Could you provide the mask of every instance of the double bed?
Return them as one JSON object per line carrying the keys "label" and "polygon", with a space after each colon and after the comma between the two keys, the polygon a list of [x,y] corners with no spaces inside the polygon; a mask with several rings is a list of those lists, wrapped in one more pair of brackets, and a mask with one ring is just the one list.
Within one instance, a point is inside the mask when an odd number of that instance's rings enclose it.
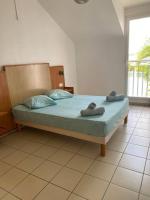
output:
{"label": "double bed", "polygon": [[[106,97],[102,96],[97,96],[75,95],[71,98],[56,100],[58,104],[51,106],[46,107],[38,109],[29,109],[20,103],[26,98],[34,95],[41,94],[45,90],[51,89],[46,79],[50,80],[46,73],[47,68],[48,68],[47,64],[42,64],[42,68],[40,64],[36,64],[31,66],[32,65],[23,66],[21,71],[21,66],[6,67],[7,79],[10,92],[10,96],[12,101],[12,109],[15,121],[19,128],[22,125],[36,128],[81,139],[93,142],[100,144],[101,155],[105,156],[105,151],[106,145],[109,140],[118,127],[123,121],[127,122],[128,109],[128,98],[126,98],[122,101],[111,103],[105,101]],[[97,116],[81,117],[80,112],[81,110],[86,108],[90,102],[95,102],[98,107],[102,107],[101,106],[105,108],[105,113],[101,116]],[[39,80],[33,81],[29,84],[30,77],[29,70],[30,72],[32,67],[32,72],[38,76]],[[14,72],[21,76],[18,81],[18,83],[13,79]],[[23,87],[17,89],[20,91],[16,91],[18,84]],[[40,69],[40,75],[38,70],[36,69]],[[24,84],[26,80],[28,84]],[[44,78],[41,74],[41,72],[44,76]],[[28,73],[28,76],[24,75]]]}
{"label": "double bed", "polygon": [[[105,101],[106,97],[100,96],[93,96],[75,95],[71,98],[58,100],[56,105],[38,109],[34,109],[32,110],[28,108],[23,105],[18,105],[13,108],[13,112],[16,123],[34,127],[58,133],[63,134],[82,139],[95,142],[95,143],[106,144],[109,139],[114,131],[118,126],[122,119],[127,115],[128,109],[128,99],[126,98],[122,101],[113,103],[109,103]],[[105,109],[105,113],[101,116],[97,115],[97,116],[82,117],[80,114],[80,110],[87,107],[90,102],[95,102],[98,107],[102,105]]]}

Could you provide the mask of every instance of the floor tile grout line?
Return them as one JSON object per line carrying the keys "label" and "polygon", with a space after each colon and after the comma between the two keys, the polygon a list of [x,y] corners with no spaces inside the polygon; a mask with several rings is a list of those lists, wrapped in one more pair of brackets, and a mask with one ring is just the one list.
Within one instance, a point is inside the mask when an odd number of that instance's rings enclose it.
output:
{"label": "floor tile grout line", "polygon": [[[35,155],[34,152],[30,153],[24,152],[25,153],[29,154],[27,156],[25,159],[25,161],[27,157],[28,159],[29,156],[33,156],[39,158],[51,161],[53,160],[49,160],[49,157],[53,156],[51,155],[47,158],[43,158],[42,156]],[[7,155],[7,156],[2,158],[1,160],[0,158],[0,161],[5,163],[11,166],[16,166],[14,165],[10,165],[12,164],[8,163],[4,160],[3,159],[8,157],[9,156],[11,155]],[[124,152],[116,151],[118,150],[108,149],[111,151],[122,153]],[[84,155],[80,154],[80,152],[77,153],[80,155],[88,158],[92,158],[91,157]],[[61,151],[61,148],[57,148],[56,152],[53,154],[53,155],[56,154],[60,149]],[[135,144],[132,145],[145,147],[147,146],[145,146]],[[20,161],[15,165],[17,165],[24,161],[24,160],[22,160]],[[66,150],[63,150],[71,153],[76,153],[71,151]],[[134,156],[142,158],[144,158],[144,157],[133,155]],[[126,154],[131,155],[133,154],[126,153]],[[17,151],[21,152],[23,151],[19,150]],[[16,151],[11,154],[13,155]],[[58,164],[60,163],[54,162]],[[128,144],[128,142],[126,142],[127,144]],[[129,143],[129,144],[133,144],[131,143]],[[148,148],[148,146],[146,147]]]}
{"label": "floor tile grout line", "polygon": [[[101,200],[104,200],[106,194],[110,185],[112,182],[114,176],[119,166],[121,160],[123,156],[128,145],[130,140],[127,142],[127,144],[123,152],[122,153],[121,157],[114,172],[109,182],[108,186],[105,191]],[[135,128],[134,126],[131,136],[132,136],[135,129]],[[119,186],[118,184],[117,186]],[[123,186],[122,188],[124,188]],[[132,191],[131,189],[130,191]],[[130,136],[130,138],[131,138],[131,137]],[[129,190],[129,189],[128,188],[128,190]]]}
{"label": "floor tile grout line", "polygon": [[[28,173],[28,176],[26,178],[32,175],[33,176],[42,180],[46,182],[47,182],[47,184],[44,188],[40,191],[39,191],[38,195],[37,195],[34,197],[38,196],[42,191],[43,190],[44,190],[45,187],[50,183],[51,183],[51,182],[53,178],[57,176],[62,169],[62,168],[59,170],[57,174],[55,174],[55,175],[51,180],[51,181],[47,181],[44,179],[43,179],[40,177],[33,174],[32,174],[35,170],[41,166],[42,166],[43,163],[47,161],[51,162],[47,159],[44,159],[42,163],[35,169],[30,173]],[[57,150],[59,151],[62,147],[61,147]],[[23,182],[25,179],[22,180],[22,181]],[[56,150],[55,154],[57,152]],[[20,181],[19,185],[21,183]],[[63,189],[65,190],[66,189],[62,188]],[[16,167],[16,166],[15,165],[15,167]],[[22,171],[23,171],[23,170],[22,169]],[[27,173],[27,172],[26,171],[26,173]],[[17,186],[16,185],[16,187],[17,187]],[[57,185],[57,187],[58,187],[58,186]],[[15,189],[15,188],[14,187],[14,189]],[[66,190],[66,191],[67,191],[68,190]],[[33,199],[34,199],[34,198],[33,197]]]}
{"label": "floor tile grout line", "polygon": [[[10,194],[14,196],[15,196],[14,193],[12,193],[14,189],[26,179],[29,175],[30,174],[26,173],[27,175],[20,181],[9,191],[8,192],[5,188],[5,192],[6,191]],[[18,196],[16,196],[17,197],[18,199]],[[15,167],[14,166],[14,168],[15,168]],[[2,188],[2,187],[1,186],[1,188]],[[4,189],[4,188],[3,187],[3,189]],[[21,197],[19,197],[19,198],[20,198]]]}
{"label": "floor tile grout line", "polygon": [[[34,152],[30,153],[32,152],[27,152],[23,151],[19,148],[15,148],[11,146],[7,145],[10,147],[15,149],[16,151],[12,153],[11,153],[8,155],[0,159],[0,160],[5,161],[2,159],[4,159],[10,156],[11,155],[12,155],[16,152],[18,151],[21,152],[25,153],[29,155],[33,153]],[[36,151],[36,150],[35,149],[35,151]]]}
{"label": "floor tile grout line", "polygon": [[[87,170],[86,170],[78,183],[72,192],[73,194],[75,190],[77,186],[78,184],[79,186],[79,184],[84,176],[85,175],[87,175],[87,171],[88,171],[95,161],[97,161],[97,155],[96,157]],[[87,176],[91,176],[91,177],[99,179],[108,183],[109,182],[100,178],[89,175]],[[102,162],[104,161],[99,161]],[[117,170],[117,165],[116,168]],[[132,132],[133,132],[133,131],[132,130]],[[122,154],[123,156],[123,153]],[[122,156],[121,155],[121,157],[122,157]],[[121,158],[120,157],[120,159],[121,159]],[[109,185],[108,184],[108,186],[109,186]],[[107,190],[107,189],[106,188],[106,190]],[[76,193],[75,192],[75,194],[76,194]],[[81,195],[81,197],[82,197],[82,196]],[[68,199],[69,199],[69,198],[68,197]],[[102,197],[102,199],[103,199],[103,198]]]}
{"label": "floor tile grout line", "polygon": [[[23,149],[16,149],[22,152],[24,152],[28,154],[31,154],[38,157],[41,157],[36,155],[33,153],[37,151],[41,148],[43,148],[41,147],[45,145],[43,144],[42,146],[37,149],[33,152],[30,153],[22,150]],[[46,146],[49,146],[54,147],[54,146],[52,146],[50,145],[52,144],[48,145],[47,144],[46,142]],[[64,145],[60,147],[60,149],[65,145],[64,143]],[[143,145],[133,144],[136,145],[141,146]],[[59,148],[55,146],[55,147],[56,148],[59,149]],[[67,151],[69,150],[63,149],[66,151]],[[132,127],[131,127],[129,128],[134,128]],[[54,152],[57,153],[57,152],[58,151]],[[7,154],[6,158],[8,156]],[[130,133],[129,135],[131,135]],[[70,150],[69,152],[71,152]],[[133,132],[133,131],[132,130],[132,132]],[[34,141],[34,143],[35,143],[35,142]],[[37,143],[37,142],[36,141],[36,143]],[[126,143],[127,143],[127,142],[126,141]],[[113,149],[113,151],[114,151],[114,150]],[[118,150],[118,152],[119,152],[119,151]]]}
{"label": "floor tile grout line", "polygon": [[[61,166],[62,168],[52,177],[54,178],[50,178],[52,179],[48,182],[48,186],[50,184],[55,185],[55,186],[60,188],[66,191],[70,192],[71,195],[71,191],[69,191],[66,189],[60,186],[56,185],[53,183],[52,182],[57,175],[63,170],[66,166],[73,158],[74,157],[76,157],[74,156],[78,153],[76,151],[75,155],[74,153],[73,156],[70,158],[65,165]],[[34,200],[42,191],[43,189],[44,191],[44,188],[38,193],[38,195],[34,196],[36,197],[32,199]],[[60,150],[62,148],[61,146]],[[80,152],[80,147],[79,150]],[[82,147],[81,146],[81,148],[82,148]],[[70,198],[70,195],[69,196]]]}
{"label": "floor tile grout line", "polygon": [[[81,148],[79,148],[79,150],[72,156],[73,157],[66,162],[66,164],[63,166],[63,168],[61,169],[61,172],[65,167],[68,168],[67,165],[75,156],[78,155],[79,152],[87,143],[86,143],[83,146],[81,146]],[[73,190],[69,192],[71,192],[67,199],[69,199],[72,193],[73,193]],[[83,177],[83,175],[81,176],[80,180],[78,182],[75,187],[78,185],[82,177]],[[51,181],[51,184],[54,179],[58,174]],[[82,174],[84,174],[83,172]],[[73,169],[70,169],[73,170]],[[81,173],[81,172],[80,172]],[[64,189],[64,188],[63,189]]]}
{"label": "floor tile grout line", "polygon": [[[68,191],[69,192],[71,191],[69,191],[64,188],[59,186],[52,183],[52,181],[62,170],[65,166],[65,165],[62,166],[61,164],[61,169],[53,176],[54,177],[50,179],[52,180],[48,181],[48,184],[46,185],[51,184],[52,184],[58,187],[63,188],[61,189]],[[70,158],[66,164],[71,160],[72,160],[72,159],[75,155],[77,153],[73,154],[71,158]],[[42,191],[43,189],[44,191],[44,187],[38,194],[38,195],[36,195],[37,197]],[[61,146],[59,150],[57,152],[64,147]],[[47,161],[52,162],[52,161],[46,159]],[[34,174],[31,175],[36,176]],[[35,176],[39,178],[41,177]],[[35,171],[34,169],[33,173]],[[53,163],[55,163],[54,161]],[[42,180],[44,180],[43,178]],[[81,148],[82,148],[82,147],[81,146]],[[56,152],[55,151],[55,153],[56,153]],[[59,165],[60,165],[60,164],[59,163]],[[45,185],[45,187],[46,187],[46,186]]]}
{"label": "floor tile grout line", "polygon": [[[135,127],[133,130],[134,132]],[[133,136],[133,131],[132,134]],[[126,149],[126,148],[125,147],[125,149]],[[123,154],[122,153],[122,155],[123,155]],[[120,160],[121,160],[121,159],[120,158]],[[106,181],[106,180],[105,179],[105,181]],[[79,183],[78,182],[78,184],[79,184]]]}
{"label": "floor tile grout line", "polygon": [[[146,155],[144,168],[143,170],[141,182],[138,194],[138,200],[140,199],[140,195],[141,189],[143,182],[144,173],[146,164],[146,160],[147,156]],[[140,115],[140,116],[136,125],[138,124],[139,121],[142,115],[142,111]],[[134,131],[137,127],[135,126],[135,127]],[[148,150],[147,153],[148,155]],[[133,133],[134,133],[134,132],[133,131]]]}
{"label": "floor tile grout line", "polygon": [[[58,166],[62,167],[58,173],[62,170],[62,168],[66,167],[67,168],[75,171],[80,173],[84,173],[76,169],[72,168],[66,165],[77,155],[79,155],[83,157],[90,158],[86,156],[84,156],[79,154],[79,152],[75,152],[77,153],[73,154],[71,158],[67,161],[65,165],[61,165],[60,163],[57,163],[48,159],[44,159],[44,158],[42,159],[42,157],[35,156],[35,157],[40,158],[43,160],[43,162],[41,163],[34,169],[30,172],[18,167],[19,166],[17,166],[20,162],[18,164],[16,165],[10,165],[12,168],[10,170],[13,168],[15,168],[28,174],[36,177],[42,180],[46,181],[48,180],[43,179],[40,177],[34,174],[32,174],[34,171],[42,165],[43,165],[44,162],[48,161],[55,164],[60,165]],[[97,157],[96,155],[96,159],[95,159],[89,158],[92,160],[94,160],[98,161],[98,162],[102,162],[104,161],[100,161],[96,160],[97,158]],[[30,157],[29,156],[25,158],[25,160],[21,161],[22,163],[23,162],[27,159],[26,158]],[[89,174],[89,176],[94,177],[96,176],[93,176]],[[102,179],[101,179],[97,177],[97,179],[104,180]],[[2,162],[6,163],[5,161]],[[110,164],[113,165],[115,164]],[[58,175],[57,173],[56,176]],[[106,181],[105,179],[104,181]]]}
{"label": "floor tile grout line", "polygon": [[[86,173],[90,168],[96,160],[97,156],[95,156],[95,160],[94,158],[92,163],[91,161],[91,163],[87,169],[82,175],[80,179],[72,191],[71,194],[74,193],[72,194],[77,194],[75,193],[74,192],[77,187],[81,182],[82,178],[86,175],[88,175]],[[70,198],[69,196],[68,199]],[[105,180],[105,182],[106,182],[106,181]],[[71,195],[70,194],[70,196],[71,196]],[[80,195],[79,194],[79,196],[80,196]],[[82,196],[81,195],[81,197],[82,197]],[[83,198],[84,198],[84,197],[83,196]]]}
{"label": "floor tile grout line", "polygon": [[[15,147],[15,150],[23,152],[28,154],[31,155],[42,158],[44,158],[35,154],[34,153],[39,150],[44,146],[45,146],[45,145],[44,143],[42,146],[37,149],[33,152],[26,152],[21,150],[23,149],[18,148],[16,149]],[[58,147],[54,146],[56,147],[50,145],[46,145],[47,146],[49,146],[57,149],[58,151],[55,152],[56,154],[65,144],[62,146]],[[64,149],[64,151],[75,153],[76,152],[69,151]],[[3,159],[9,156],[8,154],[7,156],[2,158],[1,160],[3,161]],[[14,151],[12,154],[15,153]],[[49,155],[48,159],[50,157]],[[68,143],[68,142],[67,141],[67,143]]]}
{"label": "floor tile grout line", "polygon": [[[34,170],[30,173],[26,171],[22,170],[24,169],[17,168],[17,166],[14,166],[12,167],[20,170],[28,174],[27,175],[24,179],[23,179],[16,185],[15,186],[10,192],[6,191],[9,193],[14,195],[14,193],[10,193],[20,184],[27,178],[30,176],[33,176],[45,182],[47,182],[47,184],[43,189],[50,183],[44,179],[43,179],[40,177],[33,174],[32,173]],[[35,170],[40,167],[38,166]],[[45,161],[44,159],[43,164]],[[40,190],[39,194],[41,192]],[[41,163],[41,165],[42,165],[42,164]]]}
{"label": "floor tile grout line", "polygon": [[[82,147],[81,146],[81,148],[82,148]],[[77,151],[77,153],[78,153],[78,152]],[[75,155],[74,154],[74,156],[75,156]],[[68,160],[68,162],[69,162],[69,161]],[[67,164],[66,163],[66,165],[67,165]],[[39,177],[38,176],[38,178],[39,178]]]}
{"label": "floor tile grout line", "polygon": [[[134,135],[134,132],[136,128],[136,125],[137,125],[139,120],[140,120],[142,113],[141,111],[141,113],[138,120],[136,124],[132,133],[132,136],[131,137]],[[140,146],[144,147],[145,146],[134,144],[132,145]],[[131,144],[129,139],[128,145],[129,144]],[[140,157],[140,156],[133,155],[133,156]],[[127,153],[125,154],[131,155],[133,154],[129,154]],[[145,158],[146,159],[145,157],[141,157],[141,158]],[[132,138],[130,138],[130,139],[131,139]],[[147,148],[148,148],[148,147],[147,146]]]}
{"label": "floor tile grout line", "polygon": [[[68,198],[69,199],[72,193],[73,194],[77,194],[75,193],[74,192],[76,188],[79,184],[84,176],[87,175],[86,173],[90,168],[93,164],[94,162],[98,160],[96,160],[97,158],[97,157],[96,155],[94,159],[92,158],[89,159],[93,160],[93,162],[91,162],[91,163],[87,169],[88,170],[86,170],[83,172],[81,172],[79,171],[68,167],[67,165],[73,158],[74,157],[77,155],[81,155],[81,156],[89,158],[90,157],[86,156],[85,156],[79,153],[80,150],[86,145],[86,142],[84,146],[83,144],[83,147],[81,147],[79,151],[75,153],[71,160],[67,162],[65,166],[63,166],[68,168],[79,172],[83,174],[82,175],[80,179],[74,188],[71,192],[71,193]],[[94,178],[96,177],[92,176],[90,176]],[[85,199],[85,197],[82,197],[81,195],[81,197]],[[105,182],[107,182],[106,179]],[[79,194],[78,196],[80,196]]]}
{"label": "floor tile grout line", "polygon": [[150,145],[150,143],[148,149],[145,163],[144,168],[142,179],[140,186],[139,193],[138,200],[140,200],[141,191],[144,178],[145,174],[145,172],[147,161],[149,151]]}
{"label": "floor tile grout line", "polygon": [[83,156],[83,155],[82,154],[82,156]]}
{"label": "floor tile grout line", "polygon": [[0,176],[1,177],[9,172],[14,166],[11,165],[4,162],[2,163],[9,165],[10,167],[8,170],[1,175]]}
{"label": "floor tile grout line", "polygon": [[[150,142],[149,145],[146,158],[145,157],[145,162],[144,169],[142,175],[142,177],[140,187],[138,194],[138,200],[140,199],[141,191],[142,186],[145,173],[146,164],[149,150],[150,146]],[[139,118],[137,124],[139,121],[141,117],[142,119],[142,111],[141,114]],[[137,128],[136,126],[135,128]],[[142,130],[142,129],[141,128],[141,130]],[[145,130],[145,129],[144,128],[144,130]]]}
{"label": "floor tile grout line", "polygon": [[2,198],[1,200],[2,200],[6,197],[7,197],[8,194],[13,196],[19,200],[24,200],[19,197],[9,192],[7,192]]}
{"label": "floor tile grout line", "polygon": [[[37,178],[38,178],[46,182],[48,182],[44,179],[39,178],[41,177],[36,176],[33,174],[25,171],[21,169],[18,170],[20,170],[28,174],[27,175],[22,181],[21,181],[16,185],[15,186],[11,191],[9,192],[10,191],[6,191],[11,194],[14,194],[12,193],[11,192],[13,190],[22,182],[28,177],[31,175],[36,177]],[[18,169],[16,165],[15,166],[11,165],[12,167],[10,170],[14,168],[17,168]],[[46,159],[44,159],[43,163],[48,160]],[[22,162],[24,161],[19,162],[18,164]],[[49,181],[47,185],[50,183]],[[62,147],[61,145],[60,150]],[[32,155],[33,155],[35,154],[32,154],[33,152],[31,154]],[[38,165],[37,169],[39,167]],[[61,170],[62,169],[58,170],[61,171]],[[33,169],[32,173],[34,171]],[[39,149],[40,149],[40,148],[39,147]],[[59,151],[59,150],[58,149],[58,151]],[[56,152],[55,151],[55,153],[56,153]],[[38,156],[37,155],[37,157],[38,157]],[[25,159],[26,159],[26,158],[25,157]],[[3,160],[3,162],[4,162],[4,161]],[[42,165],[42,164],[41,163],[41,165]],[[35,168],[35,170],[36,170],[36,169]],[[6,171],[6,173],[7,173],[7,172]],[[45,185],[45,187],[46,187],[46,186]],[[64,189],[64,188],[63,187],[63,189]],[[66,191],[67,191],[67,190],[66,189]],[[40,193],[40,192],[39,191],[39,193]],[[29,154],[29,155],[30,155],[30,154]]]}
{"label": "floor tile grout line", "polygon": [[[35,170],[33,170],[30,172],[29,172],[22,170],[23,171],[29,173],[30,173],[33,174],[31,173]],[[73,169],[74,170],[80,172],[80,171]],[[67,168],[69,168],[68,166]],[[44,178],[43,180],[45,180]],[[18,170],[18,167],[17,168]],[[37,168],[38,168],[38,167],[37,166]],[[19,169],[20,169],[20,168],[19,167]],[[72,169],[72,168],[71,167],[71,169]],[[38,176],[37,175],[37,177],[38,177]],[[39,178],[40,178],[40,177],[39,176]]]}
{"label": "floor tile grout line", "polygon": [[[3,189],[0,185],[0,189],[1,189],[7,193],[2,197],[2,199],[8,194],[10,194],[18,198],[18,197],[13,194],[9,191],[7,191],[4,187]],[[20,198],[19,197],[19,199],[20,199]]]}
{"label": "floor tile grout line", "polygon": [[[17,165],[18,165],[22,162],[26,160],[29,156],[33,156],[44,160],[43,161],[42,163],[44,163],[47,159],[48,161],[48,159],[50,156],[48,158],[44,158],[40,156],[35,155],[34,153],[35,152],[39,150],[39,149],[43,147],[40,147],[40,148],[34,151],[34,152],[28,153],[30,152],[27,153],[28,155],[26,158],[20,161],[16,164],[14,165],[10,165],[12,164],[8,163],[4,160],[3,159],[5,158],[1,159],[0,160],[0,161],[9,165],[12,167],[17,167]],[[58,152],[61,148],[62,147],[58,148],[54,154]],[[12,156],[16,151],[11,154]],[[6,159],[9,155],[5,157]],[[23,151],[19,150],[17,151],[21,151],[21,152]],[[23,169],[18,168],[21,170]],[[42,146],[44,146],[43,144]],[[27,172],[26,170],[25,172]]]}
{"label": "floor tile grout line", "polygon": [[[44,142],[35,141],[32,139],[25,139],[27,143],[28,142],[34,143],[41,144],[41,146],[42,146],[46,145],[47,147],[48,141],[43,143]],[[22,148],[23,147],[15,147],[10,145],[9,143],[5,142],[4,143],[4,144],[11,147],[12,148],[14,148],[21,151],[26,152],[24,153],[28,153],[30,152],[23,151]],[[50,146],[57,148],[58,148],[58,147],[51,145]],[[38,150],[37,148],[35,151]],[[24,147],[26,145],[25,143]],[[25,133],[20,133],[23,134]],[[51,134],[46,134],[49,135]],[[41,148],[40,146],[39,149]],[[15,133],[16,133],[16,132],[15,131]],[[49,137],[49,139],[50,139],[50,138]],[[49,145],[48,144],[48,146],[49,146]],[[33,152],[32,151],[32,153],[33,153]]]}

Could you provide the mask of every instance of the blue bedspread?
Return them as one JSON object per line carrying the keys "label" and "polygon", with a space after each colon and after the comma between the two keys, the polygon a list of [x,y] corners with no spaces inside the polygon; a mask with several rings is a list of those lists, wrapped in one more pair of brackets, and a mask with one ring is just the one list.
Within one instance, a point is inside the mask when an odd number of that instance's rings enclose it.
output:
{"label": "blue bedspread", "polygon": [[[13,113],[16,120],[21,121],[31,122],[37,124],[50,126],[69,130],[79,132],[85,134],[104,137],[114,128],[115,124],[124,114],[128,112],[128,98],[126,98],[122,101],[116,102],[111,103],[105,102],[106,97],[102,96],[92,96],[78,95],[74,95],[74,97],[67,99],[57,100],[57,105],[51,106],[44,108],[39,109],[31,110],[22,105],[19,105],[13,108]],[[99,108],[99,106],[105,107],[105,111],[104,115],[100,116],[80,117],[80,110],[86,108],[90,102],[95,102]]]}

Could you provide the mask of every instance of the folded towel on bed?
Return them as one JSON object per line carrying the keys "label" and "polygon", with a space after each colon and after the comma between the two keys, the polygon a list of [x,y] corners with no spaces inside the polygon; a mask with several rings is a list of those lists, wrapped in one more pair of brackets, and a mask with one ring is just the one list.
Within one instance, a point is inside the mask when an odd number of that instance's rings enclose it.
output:
{"label": "folded towel on bed", "polygon": [[80,112],[82,117],[87,116],[92,116],[99,115],[103,115],[105,111],[105,108],[103,107],[98,107],[100,108],[92,109],[88,109],[88,108],[84,110],[80,110],[82,111]]}
{"label": "folded towel on bed", "polygon": [[117,92],[116,91],[112,91],[109,95],[110,96],[116,96],[117,94]]}
{"label": "folded towel on bed", "polygon": [[124,100],[125,96],[123,95],[118,95],[116,96],[107,96],[106,99],[107,102],[113,102],[120,101]]}
{"label": "folded towel on bed", "polygon": [[96,104],[93,102],[89,104],[87,108],[88,109],[95,109],[96,108]]}

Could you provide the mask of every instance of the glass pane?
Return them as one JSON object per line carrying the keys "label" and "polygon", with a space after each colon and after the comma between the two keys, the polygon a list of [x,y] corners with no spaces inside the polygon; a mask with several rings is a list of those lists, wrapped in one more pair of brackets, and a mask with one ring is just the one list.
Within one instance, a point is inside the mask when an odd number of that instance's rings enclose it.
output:
{"label": "glass pane", "polygon": [[129,23],[129,54],[128,73],[128,96],[137,97],[150,97],[150,16],[146,18],[131,20]]}

